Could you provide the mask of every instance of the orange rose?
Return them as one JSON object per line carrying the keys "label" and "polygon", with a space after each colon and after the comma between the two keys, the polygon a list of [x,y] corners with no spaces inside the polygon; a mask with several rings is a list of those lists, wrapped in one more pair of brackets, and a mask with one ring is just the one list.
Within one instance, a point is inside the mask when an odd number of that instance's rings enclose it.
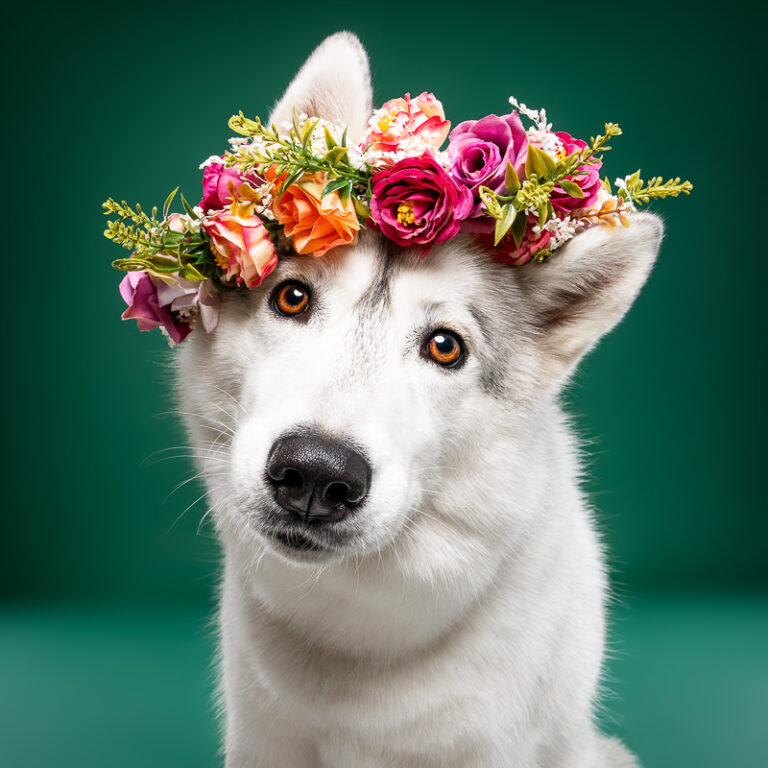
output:
{"label": "orange rose", "polygon": [[238,285],[244,283],[249,288],[257,286],[277,266],[277,255],[267,229],[259,218],[255,216],[246,217],[235,215],[229,210],[224,210],[211,217],[205,219],[202,226],[211,238],[211,248],[215,255],[217,264],[224,270],[226,279],[235,278]]}
{"label": "orange rose", "polygon": [[280,179],[278,180],[273,210],[286,235],[292,237],[294,247],[297,253],[321,256],[334,247],[356,243],[359,224],[352,199],[342,201],[337,192],[321,195],[327,179],[324,173],[305,176],[300,182],[289,186],[278,200]]}

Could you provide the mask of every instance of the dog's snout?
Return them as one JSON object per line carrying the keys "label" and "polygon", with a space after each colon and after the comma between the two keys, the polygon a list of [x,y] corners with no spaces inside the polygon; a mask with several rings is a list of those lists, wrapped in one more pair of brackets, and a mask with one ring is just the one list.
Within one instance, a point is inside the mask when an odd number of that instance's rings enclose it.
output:
{"label": "dog's snout", "polygon": [[369,463],[360,452],[348,444],[310,431],[280,437],[273,445],[267,461],[267,475],[272,486],[275,498],[282,508],[306,522],[336,522],[349,514],[366,496],[370,487],[371,469]]}

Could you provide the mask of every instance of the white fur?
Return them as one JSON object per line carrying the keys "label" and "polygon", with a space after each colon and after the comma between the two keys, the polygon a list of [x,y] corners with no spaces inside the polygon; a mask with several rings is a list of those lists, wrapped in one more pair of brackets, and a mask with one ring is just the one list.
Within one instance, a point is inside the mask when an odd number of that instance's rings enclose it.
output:
{"label": "white fur", "polygon": [[[594,229],[574,239],[548,264],[513,268],[498,264],[461,236],[423,258],[403,252],[386,255],[380,236],[366,234],[356,247],[338,249],[322,259],[288,257],[259,289],[226,297],[219,326],[213,334],[195,332],[181,350],[179,383],[187,425],[205,476],[226,558],[221,601],[221,662],[227,768],[628,768],[636,763],[619,743],[597,734],[592,719],[603,654],[606,583],[599,542],[579,485],[578,451],[558,403],[559,390],[578,361],[627,311],[650,269],[662,235],[659,220],[643,214],[626,230]],[[280,551],[259,532],[260,511],[270,498],[263,476],[270,445],[284,431],[310,423],[363,445],[374,469],[369,497],[349,525],[350,543],[333,556],[301,556]],[[371,106],[367,61],[357,39],[344,33],[330,38],[311,57],[276,110],[281,114],[293,108],[362,126]],[[442,370],[419,354],[420,335],[433,327],[453,328],[467,343],[467,364],[455,371]],[[311,284],[317,309],[307,324],[279,317],[269,308],[269,293],[286,276]],[[389,302],[376,302],[369,292],[387,258],[398,262],[388,280]]]}

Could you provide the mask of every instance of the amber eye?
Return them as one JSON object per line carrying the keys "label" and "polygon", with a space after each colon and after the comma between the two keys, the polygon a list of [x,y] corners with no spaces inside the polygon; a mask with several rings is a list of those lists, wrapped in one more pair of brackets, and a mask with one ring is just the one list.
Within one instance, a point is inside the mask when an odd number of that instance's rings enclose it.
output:
{"label": "amber eye", "polygon": [[426,348],[426,352],[430,359],[442,366],[449,368],[455,367],[463,360],[463,352],[462,345],[458,337],[449,331],[440,330],[433,333],[428,340]]}
{"label": "amber eye", "polygon": [[285,316],[294,317],[300,315],[305,312],[309,304],[311,295],[309,288],[302,284],[296,281],[289,281],[278,286],[274,291],[272,295],[272,305],[276,312]]}

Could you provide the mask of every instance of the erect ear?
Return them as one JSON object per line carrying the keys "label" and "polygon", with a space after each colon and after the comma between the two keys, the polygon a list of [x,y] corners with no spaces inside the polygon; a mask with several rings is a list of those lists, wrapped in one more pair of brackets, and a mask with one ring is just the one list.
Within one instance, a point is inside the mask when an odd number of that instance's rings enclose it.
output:
{"label": "erect ear", "polygon": [[580,359],[609,331],[620,321],[637,296],[653,265],[663,236],[663,225],[660,217],[647,213],[637,213],[630,216],[631,225],[627,228],[595,226],[579,234],[545,263],[519,269],[520,284],[527,298],[534,320],[548,378],[560,382],[572,371]]}
{"label": "erect ear", "polygon": [[301,68],[274,109],[269,124],[292,120],[294,111],[349,126],[349,144],[356,142],[365,129],[372,110],[372,90],[368,57],[358,38],[350,32],[339,32],[327,38],[310,56]]}

